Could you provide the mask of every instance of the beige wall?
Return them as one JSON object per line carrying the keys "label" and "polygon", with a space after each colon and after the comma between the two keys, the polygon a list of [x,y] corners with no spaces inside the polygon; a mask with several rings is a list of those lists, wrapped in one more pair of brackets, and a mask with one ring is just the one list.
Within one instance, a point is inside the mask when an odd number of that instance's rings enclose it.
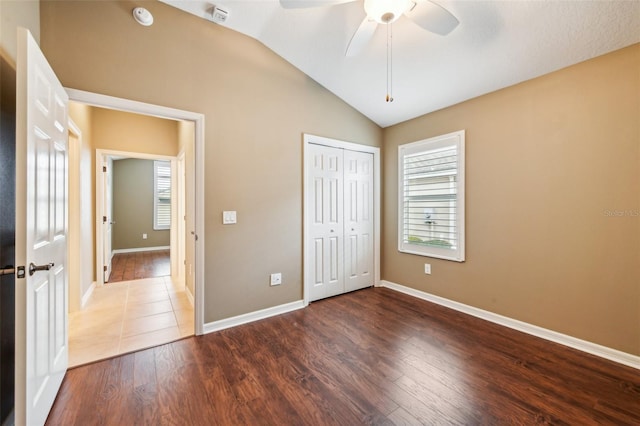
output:
{"label": "beige wall", "polygon": [[[64,86],[202,113],[206,119],[205,140],[205,323],[216,320],[302,299],[302,136],[304,132],[377,146],[381,144],[381,129],[257,41],[220,26],[157,2],[144,3],[155,17],[154,26],[144,28],[131,18],[132,2],[91,2],[57,1],[41,3],[41,43],[45,53]],[[222,210],[237,210],[238,225],[222,226],[221,215]],[[283,272],[283,286],[269,287],[268,279],[271,272]]]}
{"label": "beige wall", "polygon": [[[90,287],[96,277],[95,235],[95,185],[92,184],[95,173],[92,165],[95,157],[92,134],[92,107],[74,102],[69,102],[69,116],[82,132],[82,138],[79,153],[79,162],[77,171],[80,178],[77,187],[69,189],[78,192],[80,211],[77,217],[80,227],[69,227],[70,231],[77,228],[80,233],[80,250],[78,264],[82,268],[79,272],[80,284],[80,294],[72,297],[82,297]],[[75,166],[70,163],[70,168]]]}
{"label": "beige wall", "polygon": [[132,152],[159,155],[174,156],[178,154],[179,147],[178,142],[178,122],[149,116],[118,111],[102,108],[93,108],[92,118],[95,149],[101,149]]}
{"label": "beige wall", "polygon": [[[114,221],[112,246],[112,250],[153,247],[169,246],[170,242],[169,230],[155,230],[153,221],[154,207],[154,160],[122,159],[113,162],[113,217]],[[147,239],[143,239],[143,234],[147,234]]]}
{"label": "beige wall", "polygon": [[[382,278],[387,280],[640,356],[640,44],[608,55],[385,129],[384,162],[384,213]],[[460,263],[398,253],[397,247],[397,145],[462,129],[466,129],[466,260]],[[432,276],[422,273],[425,262],[432,263]],[[623,211],[621,218],[609,216],[609,211]]]}

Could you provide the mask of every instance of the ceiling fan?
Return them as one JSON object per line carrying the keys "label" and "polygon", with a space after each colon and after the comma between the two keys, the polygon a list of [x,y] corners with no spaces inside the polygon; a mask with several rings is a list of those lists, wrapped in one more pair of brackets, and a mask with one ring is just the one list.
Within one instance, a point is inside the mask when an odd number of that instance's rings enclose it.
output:
{"label": "ceiling fan", "polygon": [[[425,30],[444,36],[448,34],[459,25],[459,21],[455,16],[442,6],[429,0],[364,0],[364,9],[367,15],[353,35],[345,52],[345,56],[355,56],[366,46],[373,36],[378,24],[390,24],[396,21],[403,14]],[[307,8],[333,5],[351,2],[358,0],[280,0],[281,6],[286,9]]]}

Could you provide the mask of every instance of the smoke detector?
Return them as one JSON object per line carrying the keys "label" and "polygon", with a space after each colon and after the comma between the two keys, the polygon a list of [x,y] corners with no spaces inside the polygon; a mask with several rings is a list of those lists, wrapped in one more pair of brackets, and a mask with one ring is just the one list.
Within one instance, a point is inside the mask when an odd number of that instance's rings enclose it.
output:
{"label": "smoke detector", "polygon": [[133,9],[133,16],[136,21],[141,25],[146,26],[151,26],[154,20],[152,14],[145,8],[141,7],[137,7]]}

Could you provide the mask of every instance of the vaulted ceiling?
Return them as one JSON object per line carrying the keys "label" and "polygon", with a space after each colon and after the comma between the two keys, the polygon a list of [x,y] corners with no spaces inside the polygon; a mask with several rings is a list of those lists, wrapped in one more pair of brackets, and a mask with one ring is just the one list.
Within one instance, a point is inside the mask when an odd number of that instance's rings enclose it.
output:
{"label": "vaulted ceiling", "polygon": [[[592,1],[588,0],[576,1],[513,1],[433,0],[453,14],[461,22],[449,35],[442,36],[426,31],[406,17],[399,18],[392,26],[392,76],[393,102],[386,102],[387,86],[387,27],[379,24],[372,39],[356,57],[345,57],[345,51],[355,31],[366,16],[362,0],[310,8],[284,9],[277,0],[219,0],[217,6],[228,12],[228,19],[222,25],[256,39],[382,127],[386,127],[574,64],[631,45],[640,42],[640,0]],[[213,4],[207,1],[161,0],[165,3],[211,21]]]}

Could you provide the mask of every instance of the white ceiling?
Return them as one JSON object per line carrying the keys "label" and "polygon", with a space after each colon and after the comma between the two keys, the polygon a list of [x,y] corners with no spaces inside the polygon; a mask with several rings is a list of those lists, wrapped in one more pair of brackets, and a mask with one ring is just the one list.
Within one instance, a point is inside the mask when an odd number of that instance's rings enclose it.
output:
{"label": "white ceiling", "polygon": [[[571,65],[635,43],[640,42],[640,0],[502,1],[434,0],[455,15],[461,24],[445,38],[424,30],[403,16],[393,24],[393,103],[386,103],[386,29],[380,24],[369,46],[357,57],[345,57],[344,52],[353,34],[365,16],[362,0],[343,4],[306,9],[283,9],[277,0],[218,0],[217,5],[230,13],[227,21],[222,25],[255,38],[383,128]],[[212,3],[198,0],[160,0],[166,3],[198,16],[210,19]]]}

